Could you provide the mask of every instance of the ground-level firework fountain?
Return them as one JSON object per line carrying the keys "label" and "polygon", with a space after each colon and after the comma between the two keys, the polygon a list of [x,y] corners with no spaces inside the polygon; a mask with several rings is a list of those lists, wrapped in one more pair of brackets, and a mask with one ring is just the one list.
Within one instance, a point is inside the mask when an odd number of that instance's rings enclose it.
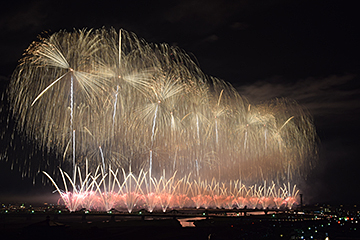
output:
{"label": "ground-level firework fountain", "polygon": [[[247,207],[251,209],[258,207],[264,209],[285,207],[291,209],[296,200],[298,193],[296,186],[291,186],[289,182],[278,188],[275,183],[267,184],[266,181],[261,185],[246,186],[238,180],[227,182],[219,182],[214,178],[209,182],[205,180],[196,180],[190,181],[188,176],[177,180],[175,174],[169,178],[166,178],[165,174],[159,178],[148,177],[146,173],[141,171],[139,176],[135,176],[130,170],[127,174],[123,168],[119,178],[118,170],[113,171],[109,167],[109,172],[105,174],[102,168],[99,166],[94,175],[88,173],[82,179],[81,170],[77,170],[78,177],[71,178],[68,174],[60,169],[63,180],[65,191],[60,189],[57,184],[48,173],[43,172],[52,182],[61,196],[61,200],[70,211],[75,211],[81,209],[109,211],[115,209],[119,211],[125,210],[131,213],[134,208],[141,209],[145,209],[150,212],[153,212],[155,208],[161,209],[165,213],[167,209],[196,207],[198,209],[201,207],[206,209],[210,208],[241,209]],[[68,191],[68,185],[70,185],[72,190]]]}
{"label": "ground-level firework fountain", "polygon": [[[9,97],[18,129],[37,142],[41,150],[53,150],[62,161],[72,163],[72,176],[60,170],[65,190],[57,189],[69,209],[73,211],[79,208],[97,208],[101,205],[106,210],[120,206],[130,211],[137,205],[142,205],[150,211],[159,206],[165,211],[169,207],[182,207],[186,206],[207,207],[261,206],[265,208],[272,205],[278,207],[286,202],[291,208],[297,194],[294,184],[305,177],[314,164],[316,149],[315,143],[316,135],[311,116],[293,101],[282,99],[276,99],[256,105],[251,104],[228,83],[205,75],[185,52],[178,48],[163,44],[148,43],[125,31],[100,29],[96,30],[81,30],[73,32],[60,31],[31,44],[13,75],[9,90]],[[45,173],[57,187],[56,183],[49,174]]]}

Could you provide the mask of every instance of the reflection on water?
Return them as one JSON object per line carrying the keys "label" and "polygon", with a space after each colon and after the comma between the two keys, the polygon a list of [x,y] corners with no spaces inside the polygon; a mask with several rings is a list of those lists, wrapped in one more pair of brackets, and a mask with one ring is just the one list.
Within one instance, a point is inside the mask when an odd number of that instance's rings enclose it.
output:
{"label": "reflection on water", "polygon": [[206,217],[194,217],[192,218],[178,218],[177,220],[179,221],[183,228],[184,227],[195,227],[194,222],[194,221],[206,219]]}

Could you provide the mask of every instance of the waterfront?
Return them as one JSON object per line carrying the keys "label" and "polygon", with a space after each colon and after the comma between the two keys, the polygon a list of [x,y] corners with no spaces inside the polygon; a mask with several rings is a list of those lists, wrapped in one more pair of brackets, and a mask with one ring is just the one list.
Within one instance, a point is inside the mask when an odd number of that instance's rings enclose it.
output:
{"label": "waterfront", "polygon": [[150,213],[144,210],[138,211],[131,214],[123,212],[112,211],[106,212],[91,212],[84,210],[70,213],[63,206],[50,204],[39,206],[13,205],[3,204],[0,216],[0,228],[4,239],[49,239],[94,239],[105,238],[118,239],[142,238],[151,239],[276,239],[358,239],[360,226],[359,225],[360,213],[357,206],[332,206],[326,205],[304,206],[302,210],[289,210],[283,209],[278,211],[270,209],[265,214],[264,210],[258,209],[253,210],[221,209],[208,210],[204,209],[192,209],[170,210],[165,213],[161,212]]}

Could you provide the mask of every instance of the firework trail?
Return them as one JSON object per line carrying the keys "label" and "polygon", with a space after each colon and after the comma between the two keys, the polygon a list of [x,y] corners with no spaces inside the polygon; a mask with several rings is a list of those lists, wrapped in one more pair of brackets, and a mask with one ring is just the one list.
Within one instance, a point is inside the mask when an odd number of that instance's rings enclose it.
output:
{"label": "firework trail", "polygon": [[[280,185],[285,182],[294,182],[306,176],[314,165],[316,158],[316,133],[311,116],[294,101],[285,99],[276,99],[256,105],[251,104],[228,83],[205,75],[188,55],[181,49],[164,44],[149,43],[126,31],[101,30],[76,30],[72,32],[61,31],[39,39],[30,45],[13,74],[9,90],[9,99],[12,115],[17,120],[16,128],[37,144],[40,151],[51,150],[68,162],[72,162],[75,177],[77,166],[85,166],[85,159],[88,159],[90,172],[101,164],[104,172],[107,165],[116,168],[133,169],[134,174],[139,174],[142,169],[148,169],[148,183],[151,188],[152,176],[161,176],[164,171],[170,175],[177,172],[177,177],[182,178],[191,174],[192,178],[210,180],[214,177],[219,181],[239,180],[253,184],[265,182],[274,182]],[[264,186],[263,192],[268,191]]]}

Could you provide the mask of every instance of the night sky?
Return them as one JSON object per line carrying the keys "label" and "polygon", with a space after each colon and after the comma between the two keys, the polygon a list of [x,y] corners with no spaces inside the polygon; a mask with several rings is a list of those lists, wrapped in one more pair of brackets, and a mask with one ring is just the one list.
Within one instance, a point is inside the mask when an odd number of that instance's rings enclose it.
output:
{"label": "night sky", "polygon": [[[40,1],[11,1],[0,8],[0,82],[1,92],[4,92],[13,71],[24,50],[44,31],[56,32],[62,29],[68,29],[112,27],[133,32],[148,42],[165,43],[183,48],[188,54],[195,56],[203,72],[229,82],[244,96],[254,103],[278,97],[284,97],[296,100],[299,104],[308,109],[313,116],[319,138],[319,161],[302,188],[305,201],[312,203],[317,202],[359,204],[360,194],[359,154],[360,142],[360,82],[359,40],[358,8],[347,1],[277,0],[248,0],[226,1],[222,0],[142,1],[128,1],[116,4],[106,1],[97,1],[95,5],[90,1],[58,1],[54,3]],[[32,178],[22,178],[16,166],[11,171],[11,162],[0,161],[0,202],[10,199],[19,199],[23,201],[30,201],[30,196],[40,197],[44,193],[51,194],[52,185],[32,184]],[[0,154],[7,147],[2,144]],[[7,114],[2,111],[2,119]]]}

